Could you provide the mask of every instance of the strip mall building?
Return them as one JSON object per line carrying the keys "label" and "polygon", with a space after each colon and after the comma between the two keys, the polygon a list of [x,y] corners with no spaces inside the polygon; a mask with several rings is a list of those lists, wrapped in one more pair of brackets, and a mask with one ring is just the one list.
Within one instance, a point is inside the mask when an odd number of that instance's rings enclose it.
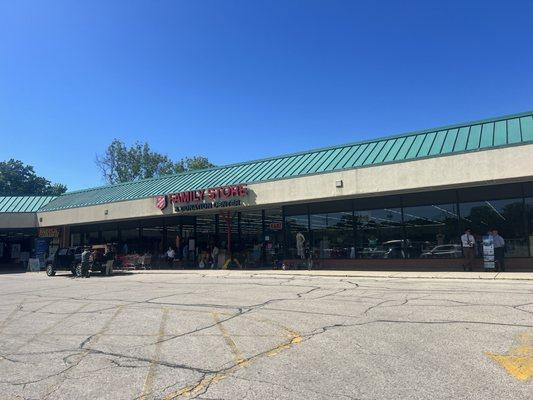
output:
{"label": "strip mall building", "polygon": [[467,226],[479,237],[494,227],[506,239],[507,269],[533,269],[533,112],[519,114],[409,133],[396,136],[145,180],[70,192],[56,198],[28,197],[0,197],[0,259],[5,262],[35,251],[35,237],[47,237],[52,246],[63,246],[117,242],[118,248],[129,252],[163,254],[169,246],[189,247],[189,266],[195,266],[204,251],[216,243],[222,252],[232,253],[244,268],[271,267],[277,261],[298,265],[303,254],[312,256],[315,266],[322,268],[455,268],[462,263],[460,235]]}

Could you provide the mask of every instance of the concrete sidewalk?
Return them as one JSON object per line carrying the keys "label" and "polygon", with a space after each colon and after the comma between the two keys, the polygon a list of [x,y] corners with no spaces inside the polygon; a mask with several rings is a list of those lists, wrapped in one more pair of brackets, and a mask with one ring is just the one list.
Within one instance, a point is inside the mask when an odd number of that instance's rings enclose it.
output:
{"label": "concrete sidewalk", "polygon": [[486,280],[533,280],[533,272],[486,272],[476,271],[472,272],[456,271],[355,271],[333,270],[244,270],[223,270],[200,269],[196,270],[137,270],[131,272],[142,274],[193,274],[209,276],[307,276],[332,277],[386,278],[409,279],[463,279]]}

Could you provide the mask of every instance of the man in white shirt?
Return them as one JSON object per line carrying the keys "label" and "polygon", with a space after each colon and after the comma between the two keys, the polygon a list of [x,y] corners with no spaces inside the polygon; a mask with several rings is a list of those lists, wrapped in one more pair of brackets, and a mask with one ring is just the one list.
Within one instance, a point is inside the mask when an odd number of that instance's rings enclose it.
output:
{"label": "man in white shirt", "polygon": [[475,258],[475,239],[471,232],[471,228],[467,228],[464,233],[461,237],[462,248],[465,259],[465,262],[462,268],[466,271],[472,271]]}
{"label": "man in white shirt", "polygon": [[166,254],[167,256],[167,262],[169,267],[171,268],[173,267],[173,263],[175,256],[175,252],[173,248],[171,247],[169,247]]}
{"label": "man in white shirt", "polygon": [[501,272],[505,271],[504,259],[505,247],[505,241],[498,233],[498,229],[492,229],[491,235],[492,234],[494,249],[494,257],[497,264],[497,271]]}

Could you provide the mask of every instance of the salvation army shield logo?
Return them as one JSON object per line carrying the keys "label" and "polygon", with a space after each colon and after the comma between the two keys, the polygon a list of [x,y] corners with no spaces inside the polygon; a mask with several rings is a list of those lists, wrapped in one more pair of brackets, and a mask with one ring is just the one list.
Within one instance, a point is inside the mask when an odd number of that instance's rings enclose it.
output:
{"label": "salvation army shield logo", "polygon": [[167,197],[166,195],[162,195],[160,196],[156,196],[155,200],[155,204],[158,209],[163,210],[167,205]]}

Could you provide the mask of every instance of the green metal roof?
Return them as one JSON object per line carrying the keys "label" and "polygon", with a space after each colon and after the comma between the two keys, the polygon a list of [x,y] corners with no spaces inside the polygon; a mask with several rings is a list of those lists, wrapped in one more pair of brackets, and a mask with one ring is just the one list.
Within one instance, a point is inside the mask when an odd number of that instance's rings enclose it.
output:
{"label": "green metal roof", "polygon": [[94,205],[150,197],[157,195],[243,183],[253,183],[299,176],[407,161],[418,159],[491,149],[504,146],[517,145],[533,142],[533,111],[524,113],[443,127],[355,143],[314,150],[265,159],[148,179],[66,193],[43,207],[40,211],[46,211]]}
{"label": "green metal roof", "polygon": [[41,208],[46,205],[51,201],[57,197],[55,196],[0,196],[0,213],[14,213],[35,212]]}

